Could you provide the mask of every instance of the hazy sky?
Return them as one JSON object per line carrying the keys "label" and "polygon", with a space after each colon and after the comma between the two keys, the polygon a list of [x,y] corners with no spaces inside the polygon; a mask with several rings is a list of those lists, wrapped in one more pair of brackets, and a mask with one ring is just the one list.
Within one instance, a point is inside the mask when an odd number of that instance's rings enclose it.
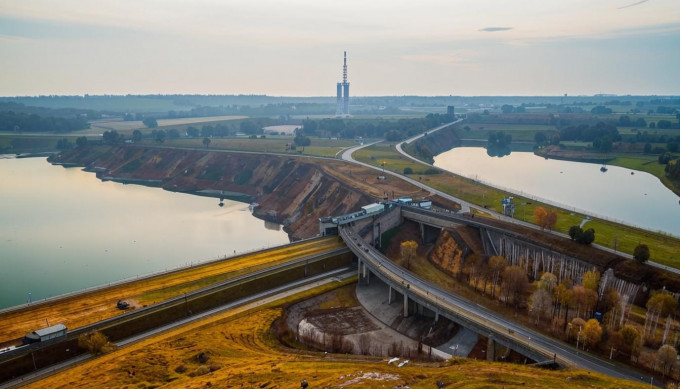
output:
{"label": "hazy sky", "polygon": [[258,94],[300,96],[335,95],[335,83],[341,79],[343,49],[348,51],[349,78],[352,95],[539,95],[615,93],[620,94],[680,94],[680,0],[422,0],[416,1],[384,0],[185,0],[0,0],[0,95],[73,94],[142,94],[161,93]]}

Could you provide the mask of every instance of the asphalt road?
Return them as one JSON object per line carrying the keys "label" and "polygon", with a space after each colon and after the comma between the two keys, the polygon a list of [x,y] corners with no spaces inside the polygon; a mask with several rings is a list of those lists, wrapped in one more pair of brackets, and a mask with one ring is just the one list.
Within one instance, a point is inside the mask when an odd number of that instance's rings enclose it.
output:
{"label": "asphalt road", "polygon": [[566,366],[575,367],[637,382],[650,383],[651,377],[634,371],[631,367],[617,364],[591,355],[577,349],[570,345],[535,332],[479,305],[455,295],[424,280],[395,264],[375,249],[365,244],[359,247],[360,238],[354,239],[358,234],[346,227],[340,229],[340,233],[348,246],[357,256],[368,263],[373,272],[380,273],[383,279],[389,280],[395,287],[403,289],[403,285],[407,285],[408,294],[417,296],[421,299],[428,301],[430,305],[444,311],[452,312],[456,315],[466,319],[471,320],[495,333],[512,340],[545,356],[547,360],[552,360],[554,355],[557,362]]}
{"label": "asphalt road", "polygon": [[[483,208],[459,198],[450,195],[428,186],[419,181],[397,173],[385,170],[385,174],[397,177],[432,193],[447,199],[461,204],[461,212],[468,212],[473,209],[489,214],[498,219],[507,222],[513,223],[537,230],[541,229],[536,225],[513,218],[507,216],[488,209]],[[382,172],[382,168],[361,162],[353,159],[352,154],[359,149],[373,145],[382,141],[377,141],[368,144],[356,146],[345,150],[342,154],[342,159],[346,161],[350,162]],[[395,145],[396,150],[405,157],[425,165],[436,167],[411,156],[402,149],[402,145],[408,144],[424,136],[425,133],[410,138]],[[603,246],[592,244],[592,246],[604,251],[612,253],[628,259],[633,259],[633,255],[625,253]],[[680,275],[680,269],[670,267],[651,261],[647,261],[648,265],[668,271]],[[442,129],[455,124],[464,119],[462,119],[449,123],[443,125],[427,131],[427,135]],[[546,231],[553,234],[564,238],[569,238],[568,235],[554,231]]]}
{"label": "asphalt road", "polygon": [[[243,307],[249,309],[258,307],[283,298],[315,288],[322,285],[347,279],[356,275],[355,271],[347,268],[343,268],[326,273],[296,281],[292,283],[261,292],[202,313],[178,321],[120,341],[116,343],[118,347],[123,347],[157,335],[193,322],[239,307]],[[75,365],[93,359],[89,354],[83,354],[75,358],[21,377],[17,379],[0,384],[0,389],[6,389],[19,387],[57,373]]]}

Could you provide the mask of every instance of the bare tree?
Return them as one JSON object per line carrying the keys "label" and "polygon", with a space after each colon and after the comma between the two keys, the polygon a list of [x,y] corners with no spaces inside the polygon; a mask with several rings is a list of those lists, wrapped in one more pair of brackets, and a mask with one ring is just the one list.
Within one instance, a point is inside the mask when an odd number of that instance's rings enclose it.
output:
{"label": "bare tree", "polygon": [[488,261],[488,271],[490,275],[492,287],[491,293],[492,297],[495,297],[495,291],[498,284],[500,280],[500,276],[505,268],[507,267],[507,261],[505,257],[499,256],[491,256]]}
{"label": "bare tree", "polygon": [[536,324],[538,324],[542,316],[551,308],[552,304],[552,297],[545,289],[539,288],[534,291],[530,297],[529,305],[531,309],[536,315]]}

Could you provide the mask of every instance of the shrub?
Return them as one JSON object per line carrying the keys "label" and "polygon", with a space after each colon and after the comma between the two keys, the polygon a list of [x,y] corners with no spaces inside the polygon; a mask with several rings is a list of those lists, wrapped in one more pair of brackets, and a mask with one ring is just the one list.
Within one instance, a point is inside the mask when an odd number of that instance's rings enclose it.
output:
{"label": "shrub", "polygon": [[405,167],[403,170],[403,174],[413,174],[413,169],[409,167]]}

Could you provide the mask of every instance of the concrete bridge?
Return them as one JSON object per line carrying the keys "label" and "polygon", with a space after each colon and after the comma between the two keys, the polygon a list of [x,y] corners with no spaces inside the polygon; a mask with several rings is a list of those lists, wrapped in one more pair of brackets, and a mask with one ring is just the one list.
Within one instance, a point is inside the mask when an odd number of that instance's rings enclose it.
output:
{"label": "concrete bridge", "polygon": [[[417,313],[432,317],[435,321],[443,316],[488,338],[487,359],[496,360],[494,343],[505,346],[536,361],[539,365],[552,364],[595,371],[615,377],[641,382],[645,382],[642,375],[634,371],[629,367],[620,367],[613,363],[580,351],[570,345],[526,328],[498,314],[436,286],[395,264],[363,239],[362,235],[350,225],[339,227],[339,234],[357,258],[359,282],[370,283],[372,277],[378,278],[389,286],[388,302],[402,304],[404,317]],[[435,216],[426,211],[401,209],[397,208],[385,211],[394,213],[388,217],[395,220],[387,224],[394,223],[402,217],[417,219],[431,227],[442,226]],[[482,223],[451,215],[450,223],[466,224],[486,228]],[[378,244],[379,239],[369,230],[365,239]],[[388,230],[385,219],[381,219],[383,230]],[[371,229],[376,230],[375,224]]]}

